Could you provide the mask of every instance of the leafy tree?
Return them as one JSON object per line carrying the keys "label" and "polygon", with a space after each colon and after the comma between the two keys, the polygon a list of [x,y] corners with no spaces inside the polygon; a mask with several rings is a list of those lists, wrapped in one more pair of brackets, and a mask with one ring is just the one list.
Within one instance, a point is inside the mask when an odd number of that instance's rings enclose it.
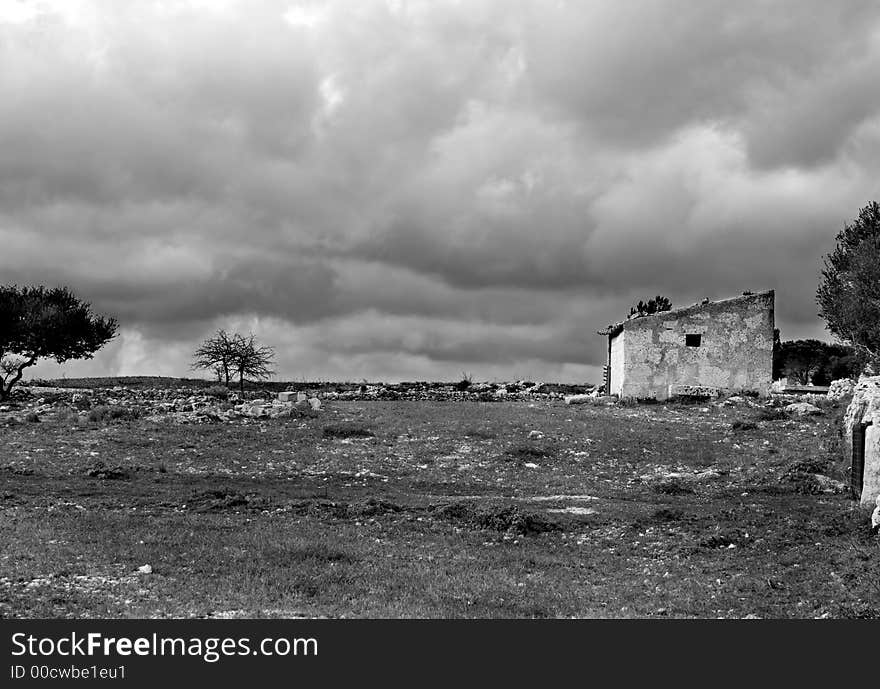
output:
{"label": "leafy tree", "polygon": [[786,341],[777,344],[779,336],[775,336],[773,363],[774,380],[784,376],[792,379],[802,385],[827,385],[833,380],[841,378],[852,377],[857,371],[853,349],[845,345],[831,344],[813,339]]}
{"label": "leafy tree", "polygon": [[817,301],[820,316],[826,321],[826,328],[841,340],[852,345],[863,363],[880,364],[880,204],[874,201],[860,210],[858,218],[845,226],[836,236],[837,245],[831,253],[825,256],[821,282],[817,290]]}
{"label": "leafy tree", "polygon": [[668,298],[657,294],[656,298],[649,298],[647,302],[641,300],[631,308],[629,316],[631,317],[648,315],[671,310],[672,304]]}
{"label": "leafy tree", "polygon": [[814,375],[820,371],[827,361],[826,343],[813,339],[782,342],[779,354],[781,371],[784,376],[793,379],[802,385],[809,385]]}
{"label": "leafy tree", "polygon": [[61,363],[73,359],[91,358],[95,352],[115,336],[118,326],[116,319],[93,315],[89,304],[81,301],[67,287],[24,286],[9,285],[0,287],[0,400],[7,399],[14,385],[21,380],[24,370],[43,358],[52,358]]}
{"label": "leafy tree", "polygon": [[826,361],[822,367],[813,377],[812,382],[816,385],[829,385],[832,381],[844,378],[852,378],[857,377],[861,369],[860,360],[853,347],[841,344],[826,344]]}

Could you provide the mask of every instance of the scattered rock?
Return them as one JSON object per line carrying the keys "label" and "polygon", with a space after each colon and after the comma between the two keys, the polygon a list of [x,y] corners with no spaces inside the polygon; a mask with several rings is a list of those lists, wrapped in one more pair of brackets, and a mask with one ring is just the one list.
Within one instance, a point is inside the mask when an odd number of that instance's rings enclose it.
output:
{"label": "scattered rock", "polygon": [[796,414],[800,416],[809,415],[818,415],[823,413],[820,408],[807,402],[800,402],[787,405],[784,409],[787,412]]}
{"label": "scattered rock", "polygon": [[574,404],[586,404],[594,402],[597,398],[592,395],[588,394],[567,395],[564,399],[565,404],[571,405]]}

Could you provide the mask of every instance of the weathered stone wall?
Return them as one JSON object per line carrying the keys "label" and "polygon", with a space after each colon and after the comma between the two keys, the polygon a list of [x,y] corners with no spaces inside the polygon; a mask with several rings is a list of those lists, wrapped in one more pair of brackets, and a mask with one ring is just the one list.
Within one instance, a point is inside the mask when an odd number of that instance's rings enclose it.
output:
{"label": "weathered stone wall", "polygon": [[844,417],[843,444],[846,460],[851,463],[854,461],[852,438],[853,429],[856,424],[870,424],[865,428],[864,457],[864,471],[860,502],[864,506],[873,506],[877,497],[880,493],[880,376],[862,376],[854,387],[853,396]]}
{"label": "weathered stone wall", "polygon": [[607,394],[620,395],[624,374],[624,349],[626,332],[624,330],[612,339],[610,357],[611,381],[611,386]]}
{"label": "weathered stone wall", "polygon": [[[667,399],[673,386],[694,386],[736,391],[754,391],[764,395],[769,394],[772,380],[772,358],[774,319],[774,292],[770,291],[695,306],[626,321],[620,339],[625,335],[623,374],[616,383],[612,374],[612,385],[619,385],[620,397]],[[700,346],[686,346],[686,335],[700,335]]]}

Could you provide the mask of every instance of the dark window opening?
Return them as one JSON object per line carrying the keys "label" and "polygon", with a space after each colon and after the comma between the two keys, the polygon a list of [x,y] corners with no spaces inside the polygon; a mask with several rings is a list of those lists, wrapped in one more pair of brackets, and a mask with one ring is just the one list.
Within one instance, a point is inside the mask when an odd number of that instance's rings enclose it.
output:
{"label": "dark window opening", "polygon": [[685,342],[686,346],[691,347],[701,347],[701,334],[685,334]]}

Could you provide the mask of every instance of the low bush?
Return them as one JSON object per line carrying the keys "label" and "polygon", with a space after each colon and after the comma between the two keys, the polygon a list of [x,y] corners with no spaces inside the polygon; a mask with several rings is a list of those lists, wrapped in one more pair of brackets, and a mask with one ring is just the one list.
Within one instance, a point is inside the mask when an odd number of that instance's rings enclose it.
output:
{"label": "low bush", "polygon": [[522,443],[508,448],[505,452],[505,456],[511,459],[521,461],[533,461],[551,458],[556,454],[555,449],[547,446],[529,443]]}
{"label": "low bush", "polygon": [[472,375],[468,373],[463,373],[460,381],[456,383],[454,387],[458,391],[464,392],[470,388],[472,383]]}
{"label": "low bush", "polygon": [[657,493],[667,495],[693,494],[696,491],[690,486],[677,479],[668,479],[652,485],[652,490]]}
{"label": "low bush", "polygon": [[360,438],[373,437],[374,433],[368,428],[359,424],[349,423],[335,423],[324,426],[322,432],[324,437],[335,438]]}
{"label": "low bush", "polygon": [[92,408],[88,414],[88,420],[93,423],[104,423],[118,420],[123,421],[132,421],[140,418],[141,413],[139,408],[132,408],[115,405],[113,406],[100,405]]}
{"label": "low bush", "polygon": [[215,385],[205,389],[202,393],[206,396],[213,397],[222,400],[227,400],[230,393],[229,389],[224,386],[220,385]]}
{"label": "low bush", "polygon": [[774,421],[787,420],[789,417],[787,413],[782,409],[778,408],[765,408],[758,411],[755,417],[757,421]]}

